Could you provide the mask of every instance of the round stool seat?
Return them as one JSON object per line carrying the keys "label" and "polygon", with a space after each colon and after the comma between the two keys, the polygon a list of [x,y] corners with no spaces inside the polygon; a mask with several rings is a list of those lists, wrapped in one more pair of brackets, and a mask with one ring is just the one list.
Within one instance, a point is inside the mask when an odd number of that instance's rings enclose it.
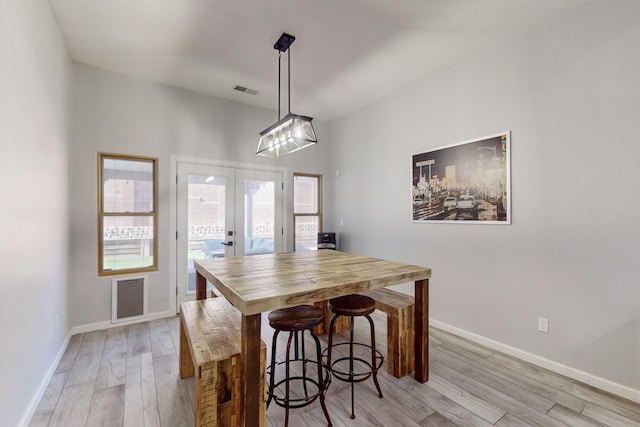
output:
{"label": "round stool seat", "polygon": [[302,305],[298,306],[275,310],[269,313],[268,318],[269,323],[272,328],[283,331],[297,331],[310,329],[322,323],[323,319],[323,311],[321,308],[309,305]]}
{"label": "round stool seat", "polygon": [[336,315],[345,316],[364,316],[373,313],[375,310],[375,300],[365,295],[352,294],[335,298],[329,300],[328,305],[329,310]]}

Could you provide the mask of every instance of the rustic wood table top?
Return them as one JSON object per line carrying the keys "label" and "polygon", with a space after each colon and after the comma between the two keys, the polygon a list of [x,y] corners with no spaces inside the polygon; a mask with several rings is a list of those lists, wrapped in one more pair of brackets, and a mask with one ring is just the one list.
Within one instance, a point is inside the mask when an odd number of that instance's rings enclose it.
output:
{"label": "rustic wood table top", "polygon": [[195,266],[197,271],[208,280],[239,310],[245,315],[257,314],[266,311],[325,300],[333,297],[365,290],[431,278],[431,270],[428,268],[330,250],[316,250],[318,251],[298,252],[231,258],[218,258],[196,261]]}

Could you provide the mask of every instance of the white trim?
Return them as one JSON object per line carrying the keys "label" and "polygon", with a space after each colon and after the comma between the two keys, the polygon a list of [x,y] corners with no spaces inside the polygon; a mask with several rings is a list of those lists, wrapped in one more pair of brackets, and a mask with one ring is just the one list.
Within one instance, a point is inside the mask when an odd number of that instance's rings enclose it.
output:
{"label": "white trim", "polygon": [[43,397],[62,358],[73,334],[69,332],[54,359],[29,403],[17,427],[27,427],[30,423],[37,409],[42,398]]}
{"label": "white trim", "polygon": [[71,336],[81,333],[91,332],[101,330],[133,324],[146,322],[163,318],[175,316],[177,314],[169,310],[167,311],[154,313],[150,314],[143,319],[131,320],[120,322],[115,324],[110,321],[106,321],[76,326],[72,327],[70,331]]}
{"label": "white trim", "polygon": [[281,172],[286,175],[287,168],[286,167],[263,164],[229,161],[209,159],[205,159],[200,157],[177,155],[172,154],[170,157],[170,161],[174,166],[178,163],[186,163],[234,168],[239,169],[274,171]]}
{"label": "white trim", "polygon": [[551,371],[581,382],[599,389],[633,401],[640,403],[640,391],[618,383],[602,378],[581,370],[570,367],[554,361],[499,342],[447,324],[433,319],[429,319],[429,325],[493,349]]}

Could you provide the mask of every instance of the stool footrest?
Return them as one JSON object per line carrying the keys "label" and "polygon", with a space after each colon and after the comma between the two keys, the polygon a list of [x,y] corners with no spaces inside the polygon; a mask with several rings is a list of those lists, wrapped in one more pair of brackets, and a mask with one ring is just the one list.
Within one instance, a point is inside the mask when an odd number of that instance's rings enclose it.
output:
{"label": "stool footrest", "polygon": [[[345,382],[360,382],[370,378],[373,373],[381,368],[384,361],[384,357],[380,351],[376,349],[376,364],[375,369],[370,360],[366,360],[359,356],[357,357],[354,356],[353,360],[359,362],[368,367],[367,371],[359,372],[351,372],[340,369],[340,365],[351,360],[350,357],[346,356],[340,357],[332,361],[331,366],[328,368],[336,379]],[[363,347],[369,349],[368,356],[370,356],[371,346],[363,343],[354,342],[352,346]],[[350,343],[346,342],[344,343],[333,344],[333,348],[350,345]],[[328,348],[323,353],[323,358],[326,358]]]}
{"label": "stool footrest", "polygon": [[[298,386],[305,390],[304,396],[300,392],[301,397],[290,397],[287,400],[283,393],[282,395],[278,394],[277,390],[279,386],[287,382],[286,378],[278,381],[273,384],[273,391],[267,390],[267,394],[279,407],[299,408],[304,407],[314,402],[321,395],[326,393],[331,382],[331,374],[329,369],[323,364],[322,368],[324,371],[324,386],[321,386],[319,382],[313,378],[299,375],[289,377],[289,382],[292,389],[296,390],[295,384],[302,384]],[[301,363],[303,362],[315,365],[312,369],[316,370],[318,361],[306,359],[308,360],[289,360],[290,366],[296,362]],[[315,390],[310,394],[307,390],[307,384],[312,384]],[[275,364],[276,367],[286,363],[286,361],[282,361]],[[267,370],[267,376],[270,376],[270,366]]]}

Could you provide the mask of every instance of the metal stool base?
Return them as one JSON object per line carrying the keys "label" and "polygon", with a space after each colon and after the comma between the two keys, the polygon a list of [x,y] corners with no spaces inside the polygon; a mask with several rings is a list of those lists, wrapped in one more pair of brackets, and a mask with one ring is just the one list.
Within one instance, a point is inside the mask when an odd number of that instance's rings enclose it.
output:
{"label": "metal stool base", "polygon": [[[379,350],[375,349],[376,354],[377,366],[374,368],[370,360],[366,360],[360,357],[354,357],[353,360],[361,363],[369,368],[368,370],[361,372],[356,372],[350,373],[347,369],[347,371],[339,369],[343,362],[350,362],[350,357],[345,356],[332,361],[330,366],[328,368],[335,378],[344,382],[361,382],[366,380],[372,376],[374,372],[380,369],[385,359]],[[354,342],[353,346],[368,348],[370,353],[372,347],[366,344]],[[348,346],[352,343],[346,342],[343,343],[333,344],[333,349],[343,346]],[[328,348],[323,351],[323,358],[326,359],[328,350]]]}
{"label": "metal stool base", "polygon": [[[326,352],[326,364],[331,371],[333,376],[342,381],[351,383],[351,413],[350,418],[355,420],[355,392],[354,387],[355,383],[360,382],[372,377],[376,388],[378,392],[378,398],[384,398],[377,377],[377,372],[383,363],[384,359],[380,351],[375,348],[375,330],[373,321],[366,310],[367,309],[363,309],[363,314],[349,314],[350,319],[349,334],[349,341],[343,343],[333,344],[334,328],[337,318],[347,314],[335,313],[330,322],[328,344],[327,349],[323,352],[323,356]],[[368,322],[370,326],[370,345],[354,341],[354,317],[364,317]],[[336,347],[344,345],[349,346],[349,356],[337,358],[334,362],[332,359],[332,350]],[[357,347],[362,347],[370,349],[371,361],[368,361],[359,357],[355,357],[353,349]],[[368,371],[358,372],[354,372],[354,363],[356,361],[370,368]],[[349,371],[334,369],[334,365],[347,361]]]}
{"label": "metal stool base", "polygon": [[[272,400],[276,404],[281,407],[298,408],[304,407],[314,402],[321,395],[325,395],[331,380],[331,372],[323,363],[322,368],[324,371],[324,388],[320,385],[319,381],[309,377],[301,376],[290,376],[289,381],[290,387],[295,388],[294,384],[302,384],[305,396],[297,398],[291,398],[287,399],[285,395],[278,394],[278,387],[282,385],[286,385],[287,379],[285,378],[274,383],[273,386],[273,391],[267,390],[268,399]],[[296,363],[302,365],[310,364],[317,365],[318,361],[306,359],[289,360],[290,366]],[[286,361],[276,362],[275,367],[286,364]],[[308,385],[313,386],[312,393],[308,393]],[[271,366],[267,370],[267,376],[271,375]]]}
{"label": "metal stool base", "polygon": [[[276,352],[277,340],[280,330],[275,328],[272,345],[272,357],[267,372],[269,379],[269,385],[267,391],[267,408],[272,400],[279,406],[285,408],[285,427],[289,424],[289,409],[294,408],[299,408],[309,405],[319,398],[325,416],[329,427],[333,426],[325,402],[325,394],[331,382],[331,372],[322,361],[321,348],[318,337],[313,333],[312,329],[307,329],[315,344],[317,360],[307,359],[305,355],[304,330],[291,330],[288,337],[284,361],[276,362]],[[291,383],[301,383],[304,390],[304,397],[291,398]],[[285,379],[276,380],[275,375],[276,367],[285,363]],[[291,364],[300,364],[303,376],[297,375],[291,376]],[[317,380],[307,376],[307,366],[310,362],[317,373]],[[302,333],[301,344],[302,353],[300,358],[298,351],[298,333]],[[276,388],[282,384],[286,387],[283,395],[276,394]],[[295,343],[294,347],[295,355],[291,359],[292,341],[295,336]],[[314,386],[314,393],[309,394],[308,385]]]}

